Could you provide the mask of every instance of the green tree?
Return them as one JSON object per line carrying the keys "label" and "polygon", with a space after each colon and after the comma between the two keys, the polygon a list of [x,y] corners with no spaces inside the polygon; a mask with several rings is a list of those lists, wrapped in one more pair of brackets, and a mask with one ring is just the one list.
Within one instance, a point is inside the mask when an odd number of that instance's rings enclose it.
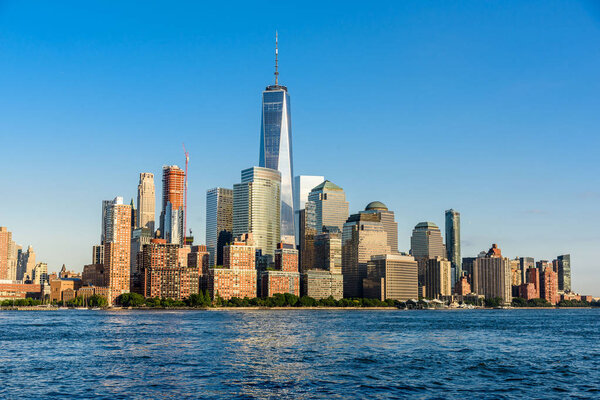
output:
{"label": "green tree", "polygon": [[301,307],[312,307],[316,306],[316,301],[314,298],[307,296],[303,296],[299,299],[299,303]]}
{"label": "green tree", "polygon": [[143,306],[146,302],[145,297],[137,293],[124,293],[117,297],[116,304],[120,305],[123,307],[138,307]]}
{"label": "green tree", "polygon": [[486,307],[492,308],[501,306],[503,303],[503,299],[500,297],[493,297],[495,298],[491,298],[485,299],[485,303],[484,303]]}
{"label": "green tree", "polygon": [[89,307],[107,307],[108,305],[108,301],[106,297],[99,295],[92,295],[87,299],[87,303]]}
{"label": "green tree", "polygon": [[525,298],[517,297],[513,297],[511,305],[514,307],[526,307],[527,305],[527,300],[523,299]]}

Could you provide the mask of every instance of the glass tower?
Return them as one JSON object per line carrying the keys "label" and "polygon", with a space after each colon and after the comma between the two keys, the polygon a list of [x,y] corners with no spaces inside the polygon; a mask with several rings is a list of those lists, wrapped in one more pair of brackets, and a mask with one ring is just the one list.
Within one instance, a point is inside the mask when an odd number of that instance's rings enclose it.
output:
{"label": "glass tower", "polygon": [[262,97],[262,108],[260,154],[259,166],[276,170],[281,173],[281,185],[280,232],[282,241],[289,243],[295,243],[293,183],[293,161],[290,98],[286,87],[278,84],[277,56],[278,52],[276,43],[276,59],[275,84],[266,87]]}
{"label": "glass tower", "polygon": [[445,211],[445,233],[447,258],[452,264],[452,269],[454,269],[454,277],[453,282],[455,283],[462,275],[460,232],[460,213],[452,209]]}

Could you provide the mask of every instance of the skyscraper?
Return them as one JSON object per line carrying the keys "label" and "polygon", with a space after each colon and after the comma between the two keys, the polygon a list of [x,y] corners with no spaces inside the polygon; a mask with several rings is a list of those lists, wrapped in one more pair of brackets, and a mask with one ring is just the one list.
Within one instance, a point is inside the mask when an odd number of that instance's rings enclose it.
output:
{"label": "skyscraper", "polygon": [[414,227],[411,239],[411,255],[416,258],[423,258],[446,257],[446,250],[442,238],[440,230],[437,225],[431,222],[421,222]]}
{"label": "skyscraper", "polygon": [[441,296],[450,296],[452,292],[451,262],[441,257],[427,259],[425,282],[425,295],[429,298],[438,298]]}
{"label": "skyscraper", "polygon": [[295,243],[293,181],[293,161],[291,120],[290,97],[287,91],[287,87],[278,84],[278,51],[276,38],[275,65],[275,84],[267,86],[262,97],[262,108],[260,154],[259,166],[279,171],[281,176],[280,215],[280,228],[281,242]]}
{"label": "skyscraper", "polygon": [[12,241],[12,232],[8,231],[7,227],[0,227],[0,280],[13,280],[9,275],[9,268],[10,248],[10,244]]}
{"label": "skyscraper", "polygon": [[33,270],[35,266],[35,253],[32,246],[28,246],[27,251],[22,253],[19,258],[18,262],[16,279],[19,280],[29,281],[33,279]]}
{"label": "skyscraper", "polygon": [[138,192],[137,203],[138,207],[137,212],[137,228],[149,228],[152,234],[154,234],[155,226],[155,194],[154,175],[151,173],[140,173],[138,188]]}
{"label": "skyscraper", "polygon": [[391,253],[398,253],[398,231],[397,224],[395,221],[394,212],[389,210],[386,205],[379,201],[375,201],[368,204],[362,213],[372,214],[377,215],[380,221],[383,225],[387,235],[387,240]]}
{"label": "skyscraper", "polygon": [[233,190],[225,188],[214,188],[207,191],[206,204],[206,245],[209,252],[209,266],[219,265],[223,265],[223,247],[232,240],[233,222]]}
{"label": "skyscraper", "polygon": [[571,292],[571,273],[570,254],[564,254],[566,255],[561,255],[557,257],[558,263],[558,290],[566,292]]}
{"label": "skyscraper", "polygon": [[185,172],[177,166],[163,166],[163,185],[162,208],[160,219],[160,223],[161,237],[167,240],[168,243],[184,244],[184,198]]}
{"label": "skyscraper", "polygon": [[305,205],[308,200],[308,195],[313,188],[322,183],[326,179],[322,176],[317,176],[299,175],[294,178],[294,185],[293,189],[294,197],[295,231],[296,239],[296,245],[300,244],[299,234],[300,216],[300,211],[305,208]]}
{"label": "skyscraper", "polygon": [[106,240],[106,237],[108,233],[109,225],[108,227],[109,221],[108,214],[110,209],[113,202],[113,200],[103,200],[102,203],[102,214],[101,237],[101,244],[104,244]]}
{"label": "skyscraper", "polygon": [[479,295],[484,295],[486,299],[498,297],[502,298],[505,304],[510,304],[512,300],[511,271],[510,266],[510,260],[502,256],[500,248],[494,243],[491,249],[486,253],[475,260],[473,266],[473,292]]}
{"label": "skyscraper", "polygon": [[131,220],[131,207],[128,205],[124,205],[122,197],[116,197],[107,210],[107,234],[105,238],[104,249],[105,284],[110,290],[110,296],[109,303],[115,300],[119,295],[130,291],[130,262]]}
{"label": "skyscraper", "polygon": [[445,211],[445,234],[447,258],[451,263],[454,271],[453,283],[457,282],[460,276],[462,275],[460,233],[460,213],[452,209]]}
{"label": "skyscraper", "polygon": [[276,170],[259,167],[254,167],[241,171],[241,183],[233,185],[233,233],[235,237],[248,233],[252,233],[254,247],[265,255],[273,256],[281,237],[280,232],[280,190],[281,174]]}
{"label": "skyscraper", "polygon": [[423,288],[425,285],[427,259],[438,257],[446,258],[446,251],[441,234],[440,230],[437,225],[431,222],[422,222],[417,224],[413,230],[411,240],[411,254],[418,263],[419,281],[419,287]]}
{"label": "skyscraper", "polygon": [[323,230],[323,226],[337,227],[341,232],[349,214],[349,204],[346,200],[345,193],[342,188],[327,180],[312,189],[308,195],[308,200],[305,206],[306,228],[313,228],[318,235]]}
{"label": "skyscraper", "polygon": [[530,257],[520,257],[519,259],[521,275],[521,279],[522,283],[524,283],[528,282],[527,274],[527,270],[530,268],[534,268],[535,267],[535,263],[534,258]]}
{"label": "skyscraper", "polygon": [[372,214],[359,213],[350,216],[344,225],[342,235],[342,268],[344,291],[344,297],[363,297],[363,279],[367,277],[367,263],[371,260],[371,256],[378,255],[382,255],[390,253],[390,249],[387,243],[387,234],[382,224],[377,216]]}

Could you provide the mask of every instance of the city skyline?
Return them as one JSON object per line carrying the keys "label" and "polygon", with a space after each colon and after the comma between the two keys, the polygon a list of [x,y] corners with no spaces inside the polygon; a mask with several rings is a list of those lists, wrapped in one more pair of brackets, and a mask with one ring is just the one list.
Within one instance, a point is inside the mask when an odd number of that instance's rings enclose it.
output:
{"label": "city skyline", "polygon": [[[438,182],[439,199],[419,198],[421,186],[413,180],[406,197],[405,175],[413,174],[425,181],[439,179],[435,170],[428,167],[408,169],[414,158],[390,175],[379,159],[392,154],[371,145],[370,137],[350,128],[352,121],[358,122],[358,128],[367,129],[361,116],[342,113],[332,121],[341,124],[340,129],[313,132],[308,113],[316,111],[314,105],[324,99],[320,92],[310,93],[306,79],[314,78],[314,71],[305,74],[295,65],[300,59],[298,50],[305,49],[289,27],[287,31],[280,28],[281,68],[288,84],[294,90],[295,174],[320,174],[344,187],[352,214],[359,212],[371,201],[381,201],[395,211],[399,229],[399,251],[409,251],[410,230],[420,221],[433,221],[442,229],[444,225],[444,210],[453,208],[461,213],[462,257],[474,256],[494,243],[499,243],[509,258],[531,256],[537,260],[554,258],[560,254],[571,253],[574,275],[573,290],[597,295],[600,280],[593,251],[598,239],[598,212],[591,208],[600,195],[590,190],[598,178],[591,174],[598,169],[594,163],[575,184],[569,177],[583,170],[590,158],[586,156],[598,139],[589,135],[586,149],[575,148],[584,137],[567,131],[551,130],[549,149],[540,144],[552,162],[539,166],[531,156],[527,164],[511,159],[511,165],[500,164],[501,154],[481,155],[473,144],[454,149],[466,165],[454,170],[458,181]],[[71,176],[53,181],[64,187],[59,197],[46,182],[48,173],[54,172],[54,165],[45,170],[35,158],[24,168],[12,151],[4,157],[9,173],[0,178],[4,186],[28,183],[47,195],[48,208],[34,195],[35,203],[24,195],[35,193],[17,186],[17,196],[3,196],[0,205],[3,210],[1,224],[13,232],[13,240],[23,246],[33,245],[37,258],[48,263],[49,271],[57,271],[63,263],[78,271],[90,262],[90,247],[98,242],[99,226],[98,207],[102,200],[116,196],[135,198],[139,173],[148,172],[160,178],[162,165],[183,165],[184,159],[180,142],[184,141],[190,152],[190,182],[188,226],[193,229],[197,245],[204,241],[205,192],[212,187],[231,187],[238,182],[239,171],[256,164],[258,104],[261,87],[270,82],[273,28],[269,33],[265,27],[259,43],[252,44],[261,51],[260,61],[252,66],[262,78],[257,80],[254,71],[236,79],[252,81],[241,100],[240,125],[235,125],[233,139],[240,148],[231,155],[222,146],[218,152],[220,142],[210,132],[216,127],[190,117],[197,109],[186,109],[184,121],[186,126],[180,138],[172,129],[160,123],[150,136],[152,146],[146,144],[144,149],[150,152],[147,159],[133,153],[128,161],[113,162],[114,169],[101,163],[99,155],[87,153],[88,162],[70,145],[53,153],[46,153],[46,163],[54,163],[54,157],[63,158],[55,165],[74,164],[83,166]],[[96,144],[101,153],[103,140],[126,132],[132,121],[118,111],[104,108],[103,115],[113,115],[112,124],[93,127],[90,120],[80,119],[73,122],[77,129],[89,128],[96,136],[85,142],[75,141],[76,145]],[[384,138],[392,141],[392,150],[406,141],[417,149],[428,142],[411,136],[409,126],[419,122],[400,115],[388,119],[388,123],[403,124],[401,140],[393,141],[393,128],[384,132]],[[523,157],[535,148],[531,142],[520,140],[515,133],[507,133],[510,124],[506,124],[498,137],[512,141],[510,146],[500,140],[500,151],[514,150]],[[47,141],[46,135],[57,130],[64,117],[49,118],[50,126],[30,134],[38,141],[29,144],[34,155],[40,153]],[[384,157],[371,157],[369,166],[363,171],[353,166],[354,148],[383,152]],[[318,134],[322,147],[337,149],[341,158],[328,151],[324,161],[318,161],[308,148],[314,145]],[[1,126],[3,132],[23,132],[36,126],[20,120],[26,128],[19,128],[17,117],[12,117]],[[517,201],[507,200],[504,193],[480,187],[486,179],[492,179],[501,190],[522,195]],[[459,138],[481,144],[497,131],[488,125],[480,139],[474,131]],[[222,160],[221,172],[210,167],[215,160],[205,156],[205,143],[215,144],[214,155]],[[78,225],[65,214],[60,199],[76,210]],[[532,142],[543,125],[532,125],[525,135]],[[595,129],[597,120],[586,114],[589,134]],[[590,219],[596,229],[580,231],[580,224]],[[82,179],[84,175],[94,180],[96,190],[91,190]],[[465,114],[460,114],[456,121],[445,115],[446,121],[454,121],[454,133]],[[67,133],[58,133],[58,146],[71,137]],[[561,139],[564,135],[574,142],[563,149]],[[144,132],[134,131],[131,141],[144,137]],[[161,179],[156,179],[156,194],[162,193]],[[66,112],[77,108],[61,100]],[[161,134],[170,139],[166,145],[157,140]],[[319,57],[311,51],[312,63],[319,64]],[[346,104],[355,110],[357,104],[350,99]],[[442,156],[435,144],[432,150],[437,157]],[[465,124],[475,130],[475,119]],[[413,90],[405,96],[414,97],[418,91]],[[375,115],[377,109],[367,108],[369,114]],[[348,129],[354,133],[350,137],[343,133]],[[449,187],[464,194],[458,197]],[[568,159],[552,157],[563,153]],[[155,120],[151,115],[143,114],[150,121]],[[516,118],[522,125],[528,119]],[[557,180],[563,189],[557,193]],[[555,200],[541,199],[549,194]],[[431,127],[417,132],[424,135]],[[50,110],[35,104],[38,110]],[[578,151],[575,158],[569,151]],[[325,99],[329,105],[335,99]]]}

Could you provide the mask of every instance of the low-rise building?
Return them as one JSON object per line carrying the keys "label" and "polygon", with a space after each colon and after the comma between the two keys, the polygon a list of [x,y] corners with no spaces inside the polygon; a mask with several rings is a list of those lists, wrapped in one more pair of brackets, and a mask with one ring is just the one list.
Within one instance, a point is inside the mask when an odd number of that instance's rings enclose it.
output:
{"label": "low-rise building", "polygon": [[76,291],[82,286],[82,282],[80,278],[58,278],[50,281],[50,300],[53,302],[65,302],[75,297]]}
{"label": "low-rise building", "polygon": [[43,298],[42,293],[43,289],[43,285],[35,284],[26,284],[21,281],[5,280],[0,280],[0,300],[9,300],[25,298],[30,297],[30,298],[41,299]]}

